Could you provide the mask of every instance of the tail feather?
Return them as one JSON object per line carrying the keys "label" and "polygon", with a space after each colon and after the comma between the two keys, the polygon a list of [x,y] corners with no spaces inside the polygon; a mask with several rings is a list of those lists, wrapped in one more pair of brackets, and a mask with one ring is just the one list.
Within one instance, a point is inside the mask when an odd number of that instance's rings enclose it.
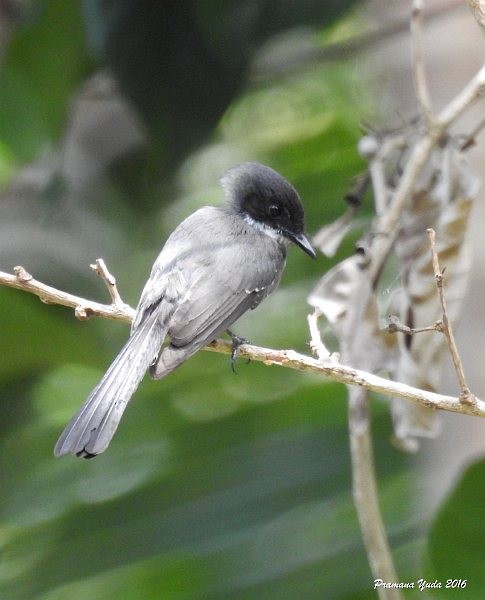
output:
{"label": "tail feather", "polygon": [[70,453],[90,458],[104,451],[110,443],[128,403],[143,377],[159,351],[166,333],[166,328],[162,326],[159,319],[154,316],[134,331],[99,383],[93,390],[82,407],[63,431],[54,449],[54,455],[59,456]]}

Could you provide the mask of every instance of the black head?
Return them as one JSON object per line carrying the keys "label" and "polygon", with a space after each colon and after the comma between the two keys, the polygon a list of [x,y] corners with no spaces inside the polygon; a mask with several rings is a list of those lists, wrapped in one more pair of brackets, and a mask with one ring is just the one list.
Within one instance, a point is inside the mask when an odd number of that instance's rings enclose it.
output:
{"label": "black head", "polygon": [[221,179],[221,183],[228,199],[238,213],[292,241],[313,258],[316,254],[306,236],[304,230],[304,209],[298,193],[291,184],[274,170],[259,163],[247,162],[236,166],[225,173]]}

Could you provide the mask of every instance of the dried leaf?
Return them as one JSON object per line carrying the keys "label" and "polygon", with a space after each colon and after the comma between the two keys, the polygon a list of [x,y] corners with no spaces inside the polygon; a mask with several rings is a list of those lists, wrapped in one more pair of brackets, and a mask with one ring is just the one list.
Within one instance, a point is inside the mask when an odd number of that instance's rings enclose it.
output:
{"label": "dried leaf", "polygon": [[[443,336],[435,331],[417,335],[389,333],[381,328],[381,319],[390,313],[402,324],[411,328],[431,326],[442,318],[441,309],[432,268],[430,247],[426,229],[431,227],[436,231],[437,247],[442,267],[447,267],[446,292],[450,319],[455,319],[459,312],[464,293],[469,266],[465,237],[471,204],[478,191],[478,180],[471,172],[463,155],[454,145],[451,138],[435,150],[420,176],[411,203],[402,213],[399,233],[386,269],[386,277],[399,282],[399,286],[392,284],[392,294],[385,293],[384,281],[374,291],[366,272],[367,246],[363,243],[361,252],[337,265],[325,275],[310,294],[308,302],[326,317],[338,340],[342,359],[357,368],[378,372],[387,371],[393,379],[427,390],[439,391],[442,372],[442,360],[448,350]],[[395,398],[391,405],[396,445],[408,451],[416,451],[419,446],[417,438],[435,436],[438,430],[437,412]],[[375,156],[384,189],[380,196],[379,214],[386,210],[386,200],[397,186],[405,163],[417,137],[416,128],[409,128],[407,132],[393,133],[396,139],[385,142],[388,153]],[[333,251],[341,240],[348,226],[346,214],[331,225],[324,228],[317,234],[315,243],[325,252]],[[372,251],[372,235],[368,235],[368,242]]]}
{"label": "dried leaf", "polygon": [[321,228],[315,235],[312,240],[314,245],[325,255],[329,257],[333,257],[344,238],[350,230],[355,213],[357,207],[350,206],[342,216],[333,222]]}
{"label": "dried leaf", "polygon": [[[446,294],[450,320],[454,320],[457,316],[464,296],[469,268],[468,252],[465,244],[465,233],[472,201],[478,190],[478,181],[471,172],[462,154],[454,148],[451,139],[446,146],[436,149],[419,181],[419,186],[408,209],[403,213],[401,230],[394,249],[398,260],[396,268],[402,284],[393,313],[397,315],[401,323],[410,327],[422,327],[431,325],[440,320],[442,316],[432,269],[430,248],[426,229],[431,227],[436,231],[437,249],[442,267],[446,267]],[[426,390],[438,391],[441,382],[443,362],[447,349],[443,336],[435,333],[427,333],[412,336],[397,334],[396,339],[399,349],[399,357],[391,375],[395,379]],[[412,438],[435,436],[438,430],[437,412],[395,399],[392,405],[392,411],[396,437],[402,444],[415,446]]]}

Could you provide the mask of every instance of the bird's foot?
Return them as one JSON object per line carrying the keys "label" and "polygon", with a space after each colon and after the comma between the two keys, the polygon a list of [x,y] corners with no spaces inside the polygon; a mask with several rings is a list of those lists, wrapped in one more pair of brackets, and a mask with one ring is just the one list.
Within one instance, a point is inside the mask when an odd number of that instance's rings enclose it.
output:
{"label": "bird's foot", "polygon": [[[247,344],[251,343],[248,340],[235,334],[231,330],[226,330],[227,334],[230,336],[232,345],[231,356],[231,368],[233,373],[237,374],[235,366],[239,352],[239,349],[241,345]],[[251,362],[248,358],[247,363]]]}

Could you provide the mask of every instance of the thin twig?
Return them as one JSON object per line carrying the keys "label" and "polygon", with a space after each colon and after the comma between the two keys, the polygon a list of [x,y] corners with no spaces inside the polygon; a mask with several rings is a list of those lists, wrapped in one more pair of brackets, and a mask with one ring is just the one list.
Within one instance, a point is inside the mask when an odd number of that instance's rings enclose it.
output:
{"label": "thin twig", "polygon": [[116,281],[115,277],[110,273],[103,259],[101,258],[95,261],[95,263],[90,265],[91,269],[103,280],[107,288],[109,293],[112,300],[112,304],[119,307],[125,304],[122,300],[117,288]]}
{"label": "thin twig", "polygon": [[439,321],[432,325],[424,327],[416,328],[412,328],[400,322],[400,320],[394,315],[390,315],[388,318],[388,324],[384,331],[391,333],[395,333],[399,332],[408,335],[412,335],[425,332],[430,332],[434,331],[438,332],[442,332],[443,325],[441,321]]}
{"label": "thin twig", "polygon": [[[474,405],[465,404],[455,397],[438,394],[389,380],[364,371],[340,364],[334,360],[323,361],[289,350],[277,350],[245,344],[239,347],[239,356],[270,365],[276,365],[299,371],[323,375],[334,381],[363,388],[386,396],[402,398],[422,406],[463,414],[485,418],[485,402],[477,398]],[[94,316],[131,322],[135,313],[134,309],[127,305],[118,308],[111,305],[105,305],[87,300],[56,289],[36,281],[23,268],[17,267],[19,275],[11,275],[0,271],[0,284],[32,293],[48,304],[57,304],[77,309],[79,306],[81,312],[86,312],[85,317],[76,313],[77,318],[83,319]],[[205,347],[206,350],[230,355],[233,350],[231,341],[217,340]]]}
{"label": "thin twig", "polygon": [[327,360],[333,360],[338,363],[339,356],[330,352],[322,341],[318,325],[318,319],[320,318],[321,314],[319,310],[315,309],[313,313],[309,314],[307,318],[308,322],[311,339],[310,342],[310,347],[313,354],[317,356],[318,359],[322,361]]}
{"label": "thin twig", "polygon": [[454,121],[478,99],[484,96],[485,92],[485,65],[483,65],[477,73],[452,101],[438,114],[439,128],[446,131]]}
{"label": "thin twig", "polygon": [[438,294],[442,308],[442,331],[446,338],[449,349],[460,387],[460,401],[467,404],[472,404],[475,400],[475,396],[470,390],[466,382],[463,366],[461,361],[451,325],[449,320],[446,300],[443,287],[443,272],[440,268],[438,256],[436,249],[436,235],[434,230],[430,228],[427,231],[429,237],[432,256],[432,263]]}
{"label": "thin twig", "polygon": [[423,43],[423,4],[422,0],[413,0],[413,5],[410,22],[412,46],[413,73],[414,85],[416,96],[420,105],[421,112],[425,118],[428,124],[432,125],[434,121],[434,116],[431,105],[431,101],[425,71]]}

